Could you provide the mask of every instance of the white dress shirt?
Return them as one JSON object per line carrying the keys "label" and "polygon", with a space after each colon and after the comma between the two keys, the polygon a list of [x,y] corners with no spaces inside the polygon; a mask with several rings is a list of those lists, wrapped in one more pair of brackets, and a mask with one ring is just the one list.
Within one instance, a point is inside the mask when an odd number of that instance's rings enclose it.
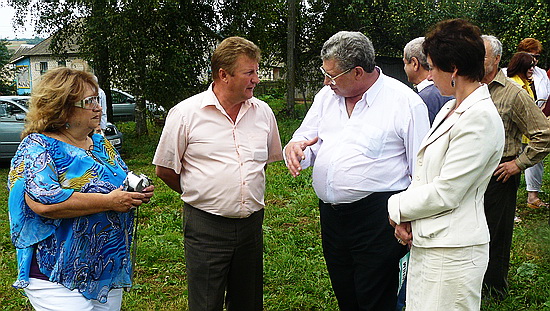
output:
{"label": "white dress shirt", "polygon": [[104,130],[106,129],[107,119],[107,109],[106,96],[104,91],[100,88],[98,88],[98,95],[99,99],[102,109],[102,113],[100,121],[100,127],[103,131]]}
{"label": "white dress shirt", "polygon": [[380,75],[376,82],[367,90],[356,104],[350,117],[347,112],[344,97],[335,94],[327,85],[315,96],[314,102],[301,125],[294,134],[291,141],[309,140],[319,136],[319,141],[304,151],[306,158],[301,163],[303,168],[313,165],[313,186],[317,195],[323,202],[334,204],[354,202],[365,197],[374,192],[402,190],[408,187],[416,153],[421,142],[429,128],[428,111],[421,98],[411,89],[397,80],[387,76],[378,68]]}

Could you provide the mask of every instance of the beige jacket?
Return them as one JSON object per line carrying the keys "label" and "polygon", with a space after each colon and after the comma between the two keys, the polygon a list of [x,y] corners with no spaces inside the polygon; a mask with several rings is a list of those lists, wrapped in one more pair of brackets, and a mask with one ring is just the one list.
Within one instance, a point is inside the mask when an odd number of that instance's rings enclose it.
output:
{"label": "beige jacket", "polygon": [[455,104],[455,100],[449,101],[440,111],[436,117],[432,127],[422,142],[417,156],[416,167],[410,187],[405,191],[391,197],[388,202],[389,217],[397,223],[412,221],[413,243],[415,247],[459,247],[489,243],[489,234],[484,212],[484,193],[491,177],[501,158],[504,146],[504,130],[502,121],[491,99],[487,86],[483,85],[465,99],[461,105],[449,117],[445,118]]}

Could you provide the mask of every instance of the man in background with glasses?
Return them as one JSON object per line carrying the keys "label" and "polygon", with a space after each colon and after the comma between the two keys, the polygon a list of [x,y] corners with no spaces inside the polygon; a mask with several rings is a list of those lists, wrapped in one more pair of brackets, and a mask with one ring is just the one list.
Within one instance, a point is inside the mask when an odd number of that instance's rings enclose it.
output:
{"label": "man in background with glasses", "polygon": [[313,166],[313,186],[319,199],[323,250],[332,285],[341,310],[395,310],[398,286],[399,260],[407,250],[404,242],[396,243],[393,230],[388,221],[387,200],[391,195],[407,188],[410,183],[418,147],[429,128],[428,112],[426,106],[415,92],[399,81],[383,74],[380,68],[375,66],[375,53],[371,42],[363,33],[342,31],[334,35],[324,43],[321,53],[323,64],[321,68],[325,86],[315,97],[314,102],[302,123],[285,149],[285,160],[290,173],[296,177],[302,169]]}

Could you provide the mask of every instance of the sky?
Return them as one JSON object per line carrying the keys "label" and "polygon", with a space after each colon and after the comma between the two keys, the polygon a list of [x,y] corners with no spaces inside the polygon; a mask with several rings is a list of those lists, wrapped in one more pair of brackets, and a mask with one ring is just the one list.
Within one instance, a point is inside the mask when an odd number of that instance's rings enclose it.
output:
{"label": "sky", "polygon": [[25,29],[21,28],[15,31],[12,24],[15,11],[12,7],[8,6],[7,0],[0,0],[0,39],[28,38],[35,38],[34,28],[31,24],[26,25]]}

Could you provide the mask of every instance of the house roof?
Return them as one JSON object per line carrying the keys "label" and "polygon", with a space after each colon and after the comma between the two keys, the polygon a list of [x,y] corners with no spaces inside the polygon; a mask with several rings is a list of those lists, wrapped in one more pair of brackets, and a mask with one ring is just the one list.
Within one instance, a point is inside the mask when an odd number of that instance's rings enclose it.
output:
{"label": "house roof", "polygon": [[21,44],[11,57],[9,61],[9,63],[13,63],[19,60],[24,57],[24,53],[34,47],[34,45],[30,45],[24,44],[22,46]]}
{"label": "house roof", "polygon": [[[51,51],[50,47],[53,35],[52,35],[38,44],[30,48],[21,46],[10,59],[10,63],[13,63],[23,58],[31,56],[45,56],[55,54]],[[66,54],[78,54],[78,46],[75,44],[70,44],[68,48],[66,48]]]}

